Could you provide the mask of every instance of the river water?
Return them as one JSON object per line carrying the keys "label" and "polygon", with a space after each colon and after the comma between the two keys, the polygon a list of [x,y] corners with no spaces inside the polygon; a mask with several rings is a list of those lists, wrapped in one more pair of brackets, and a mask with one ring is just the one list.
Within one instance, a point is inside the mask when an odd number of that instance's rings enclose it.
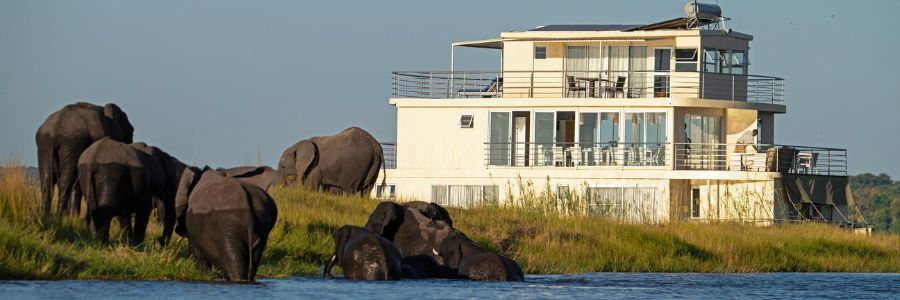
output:
{"label": "river water", "polygon": [[645,299],[668,298],[704,298],[708,299],[739,298],[765,299],[770,298],[815,298],[900,299],[900,274],[798,273],[724,274],[666,273],[587,273],[568,275],[529,275],[523,283],[506,283],[439,280],[428,280],[385,282],[364,282],[335,279],[326,280],[318,277],[298,277],[283,279],[262,279],[256,284],[230,284],[210,282],[150,281],[0,281],[0,299],[183,299],[229,299],[258,300],[270,298],[321,299],[343,298],[348,299],[398,299],[421,298],[427,299],[510,298],[518,299],[575,298],[636,298]]}

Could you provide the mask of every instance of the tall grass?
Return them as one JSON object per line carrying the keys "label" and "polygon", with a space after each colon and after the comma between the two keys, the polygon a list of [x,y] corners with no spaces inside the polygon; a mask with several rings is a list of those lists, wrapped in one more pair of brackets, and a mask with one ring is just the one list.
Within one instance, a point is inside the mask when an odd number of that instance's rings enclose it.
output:
{"label": "tall grass", "polygon": [[[567,273],[605,271],[714,272],[844,271],[849,272],[900,272],[900,236],[880,234],[860,236],[826,225],[807,224],[759,227],[730,223],[697,224],[631,225],[611,222],[578,214],[552,213],[553,209],[535,209],[567,204],[543,203],[550,197],[541,197],[541,192],[515,200],[524,205],[496,205],[466,209],[449,208],[455,226],[483,246],[513,258],[529,273]],[[19,163],[6,161],[0,179],[0,279],[20,278],[33,279],[166,279],[207,280],[219,278],[221,274],[199,272],[187,253],[186,240],[178,238],[164,248],[152,241],[162,230],[155,224],[149,225],[147,241],[141,247],[130,247],[114,230],[112,243],[108,245],[99,242],[82,218],[44,218],[39,215],[39,193],[37,187],[25,184],[25,171]],[[278,223],[271,234],[259,273],[260,278],[318,274],[333,250],[332,233],[343,224],[362,225],[379,201],[357,197],[329,195],[289,188],[274,188],[269,191],[276,200],[279,211]],[[570,209],[577,210],[584,204],[575,202]]]}

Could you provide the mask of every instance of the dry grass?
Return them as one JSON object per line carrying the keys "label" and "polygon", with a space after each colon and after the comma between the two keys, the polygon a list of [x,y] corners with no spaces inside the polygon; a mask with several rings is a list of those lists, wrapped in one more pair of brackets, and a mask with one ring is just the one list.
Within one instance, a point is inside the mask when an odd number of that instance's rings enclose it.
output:
{"label": "dry grass", "polygon": [[[900,236],[879,233],[870,237],[854,235],[833,227],[811,224],[757,227],[731,223],[706,224],[626,225],[589,217],[563,216],[538,209],[492,206],[469,209],[450,209],[455,225],[485,247],[509,256],[518,261],[528,273],[567,273],[608,271],[702,272],[791,272],[795,271],[874,272],[900,272]],[[207,280],[217,278],[217,274],[199,272],[186,253],[186,241],[179,238],[165,248],[150,241],[161,231],[157,224],[150,224],[146,246],[131,248],[121,238],[108,245],[99,243],[81,218],[44,219],[39,216],[39,193],[37,187],[25,185],[25,171],[18,163],[6,161],[0,181],[0,279],[18,278],[45,279],[81,278],[120,279],[174,279]],[[277,277],[318,274],[332,250],[331,232],[345,224],[362,225],[378,202],[372,199],[328,195],[288,188],[275,188],[270,191],[279,208],[279,221],[272,233],[260,272],[260,277]],[[548,201],[538,196],[525,201]]]}

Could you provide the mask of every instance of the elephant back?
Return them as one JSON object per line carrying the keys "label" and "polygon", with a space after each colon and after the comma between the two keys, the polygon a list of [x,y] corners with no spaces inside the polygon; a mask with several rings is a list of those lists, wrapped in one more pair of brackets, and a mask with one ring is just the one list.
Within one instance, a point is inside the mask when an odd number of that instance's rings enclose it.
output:
{"label": "elephant back", "polygon": [[140,152],[131,147],[127,144],[114,140],[108,137],[104,137],[90,145],[80,156],[78,165],[117,165],[135,168],[146,168],[148,162],[146,157]]}
{"label": "elephant back", "polygon": [[204,171],[196,185],[190,193],[188,200],[188,214],[207,214],[215,212],[228,211],[247,211],[250,207],[247,200],[248,196],[245,192],[241,182],[235,179],[213,171]]}

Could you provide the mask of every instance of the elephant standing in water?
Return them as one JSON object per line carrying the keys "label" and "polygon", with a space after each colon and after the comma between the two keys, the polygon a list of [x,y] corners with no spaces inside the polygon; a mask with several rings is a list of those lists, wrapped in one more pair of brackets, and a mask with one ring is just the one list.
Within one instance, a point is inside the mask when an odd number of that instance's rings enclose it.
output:
{"label": "elephant standing in water", "polygon": [[367,195],[375,185],[384,161],[382,147],[369,133],[362,129],[355,127],[351,127],[333,136],[315,137],[298,142],[284,151],[279,161],[278,169],[281,184],[290,184],[297,181],[310,187],[335,193]]}
{"label": "elephant standing in water", "polygon": [[437,204],[416,201],[400,204],[385,201],[379,204],[370,216],[365,226],[368,230],[394,242],[403,255],[404,278],[428,278],[432,277],[455,278],[455,272],[444,267],[444,262],[438,251],[443,241],[454,233],[453,224],[448,212]]}
{"label": "elephant standing in water", "polygon": [[[79,183],[85,194],[88,210],[86,217],[87,224],[93,222],[99,237],[106,243],[112,218],[118,217],[122,226],[129,235],[130,244],[135,245],[142,243],[151,211],[156,206],[158,219],[164,224],[163,235],[157,240],[164,245],[171,235],[175,225],[174,206],[175,193],[180,176],[186,166],[173,157],[155,147],[150,147],[143,143],[126,144],[109,138],[103,138],[94,143],[84,151],[78,162]],[[134,214],[134,223],[132,227],[132,214]]]}
{"label": "elephant standing in water", "polygon": [[336,232],[334,238],[335,246],[334,255],[324,268],[323,275],[327,277],[331,277],[331,270],[335,262],[340,266],[346,279],[365,280],[397,280],[401,278],[401,261],[402,255],[392,242],[361,227],[345,225]]}
{"label": "elephant standing in water", "polygon": [[81,189],[76,182],[77,176],[77,165],[80,156],[92,143],[106,137],[125,143],[132,143],[134,129],[128,119],[127,114],[120,109],[117,105],[110,103],[102,107],[89,103],[80,102],[68,105],[50,115],[39,127],[36,134],[42,205],[42,212],[44,216],[50,215],[54,184],[58,190],[58,215],[68,213],[77,216],[80,212]]}
{"label": "elephant standing in water", "polygon": [[191,253],[203,270],[213,266],[223,271],[228,281],[253,281],[270,233],[277,220],[277,208],[274,201],[259,183],[269,179],[259,179],[256,174],[268,174],[263,170],[255,168],[239,172],[235,170],[226,175],[227,171],[215,171],[208,168],[203,169],[189,168],[183,174],[178,186],[175,209],[177,221],[175,232],[188,239]]}
{"label": "elephant standing in water", "polygon": [[478,280],[509,281],[521,281],[525,278],[517,263],[506,257],[485,250],[477,245],[452,226],[453,222],[448,212],[440,205],[418,201],[401,204],[390,202],[380,202],[369,218],[366,225],[368,230],[392,241],[404,256],[402,260],[404,278],[468,278]]}

